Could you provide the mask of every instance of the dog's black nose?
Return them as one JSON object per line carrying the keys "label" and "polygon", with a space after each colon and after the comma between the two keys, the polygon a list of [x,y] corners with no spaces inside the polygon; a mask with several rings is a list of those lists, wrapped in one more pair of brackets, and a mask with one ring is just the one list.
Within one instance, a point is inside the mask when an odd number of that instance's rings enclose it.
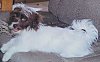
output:
{"label": "dog's black nose", "polygon": [[14,24],[13,26],[15,29],[18,25],[19,24]]}

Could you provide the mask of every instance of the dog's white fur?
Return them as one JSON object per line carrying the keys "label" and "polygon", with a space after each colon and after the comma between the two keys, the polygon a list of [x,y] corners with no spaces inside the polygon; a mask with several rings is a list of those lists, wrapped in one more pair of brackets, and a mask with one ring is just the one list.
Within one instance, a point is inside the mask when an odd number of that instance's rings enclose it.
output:
{"label": "dog's white fur", "polygon": [[[19,34],[19,35],[14,38],[13,38],[7,43],[2,46],[1,49],[2,52],[5,53],[2,60],[4,61],[8,61],[14,53],[21,52],[26,52],[30,51],[34,52],[35,51],[50,52],[58,53],[59,54],[63,57],[68,57],[66,58],[73,57],[82,57],[91,53],[93,53],[93,50],[91,48],[92,43],[97,41],[98,37],[98,31],[95,27],[90,20],[91,19],[84,19],[82,20],[75,20],[73,21],[71,26],[64,28],[57,27],[43,26],[41,25],[37,31],[33,30],[35,29],[29,30],[28,29],[28,28],[24,30],[22,30]],[[75,30],[70,29],[72,28]],[[82,30],[83,29],[85,30]]]}

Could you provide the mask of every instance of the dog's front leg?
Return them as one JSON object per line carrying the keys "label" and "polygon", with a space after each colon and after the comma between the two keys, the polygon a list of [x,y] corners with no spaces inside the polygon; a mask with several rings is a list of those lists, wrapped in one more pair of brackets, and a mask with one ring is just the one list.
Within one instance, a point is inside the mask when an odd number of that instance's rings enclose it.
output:
{"label": "dog's front leg", "polygon": [[1,53],[5,53],[8,49],[9,51],[9,47],[10,49],[14,44],[16,39],[14,38],[12,39],[5,44],[4,43],[0,50],[3,52]]}
{"label": "dog's front leg", "polygon": [[17,48],[13,47],[9,49],[4,55],[2,59],[2,61],[6,62],[7,61],[8,61],[15,52],[15,49]]}
{"label": "dog's front leg", "polygon": [[2,61],[6,62],[7,61],[10,59],[11,59],[12,55],[18,52],[28,52],[28,49],[26,49],[22,47],[22,48],[19,46],[15,46],[11,48],[4,54],[4,55],[2,59]]}

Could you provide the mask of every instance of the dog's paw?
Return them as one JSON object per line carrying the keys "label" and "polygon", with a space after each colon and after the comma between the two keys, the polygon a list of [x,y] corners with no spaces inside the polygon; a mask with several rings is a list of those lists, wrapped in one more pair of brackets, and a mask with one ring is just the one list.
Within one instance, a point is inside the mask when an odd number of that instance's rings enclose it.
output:
{"label": "dog's paw", "polygon": [[7,57],[3,57],[2,60],[3,62],[7,62],[9,59]]}
{"label": "dog's paw", "polygon": [[0,49],[2,53],[5,53],[6,52],[4,48],[0,47],[2,48]]}
{"label": "dog's paw", "polygon": [[2,49],[0,49],[2,53],[5,53],[7,51],[8,47],[4,44],[1,48]]}
{"label": "dog's paw", "polygon": [[9,60],[6,58],[2,58],[2,62],[7,62]]}
{"label": "dog's paw", "polygon": [[0,49],[2,53],[3,53],[7,52],[2,48]]}
{"label": "dog's paw", "polygon": [[11,56],[9,52],[9,54],[7,53],[8,54],[5,53],[2,59],[3,62],[7,62],[10,58]]}

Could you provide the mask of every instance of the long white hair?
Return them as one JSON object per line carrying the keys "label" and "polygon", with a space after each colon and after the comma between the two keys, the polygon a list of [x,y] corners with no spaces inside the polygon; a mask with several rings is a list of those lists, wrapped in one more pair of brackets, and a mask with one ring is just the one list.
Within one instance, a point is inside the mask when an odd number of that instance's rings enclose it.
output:
{"label": "long white hair", "polygon": [[22,9],[22,13],[23,11],[25,15],[28,16],[29,16],[29,14],[35,13],[39,14],[36,12],[42,10],[42,8],[37,8],[31,7],[22,3],[16,3],[15,5],[14,3],[12,10],[13,10],[17,7]]}

